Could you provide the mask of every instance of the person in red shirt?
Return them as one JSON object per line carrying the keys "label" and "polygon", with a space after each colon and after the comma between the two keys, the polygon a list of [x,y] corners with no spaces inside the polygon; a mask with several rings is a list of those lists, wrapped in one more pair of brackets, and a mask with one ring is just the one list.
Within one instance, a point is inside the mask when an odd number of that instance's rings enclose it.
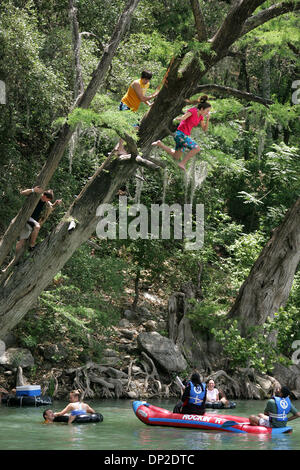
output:
{"label": "person in red shirt", "polygon": [[188,149],[188,152],[182,160],[177,164],[181,169],[186,170],[185,166],[188,161],[189,160],[200,151],[199,145],[190,137],[192,129],[200,124],[203,130],[207,132],[210,117],[209,113],[210,113],[211,104],[207,101],[208,99],[207,94],[200,97],[198,106],[191,108],[182,116],[177,118],[181,121],[175,133],[174,138],[176,144],[175,149],[168,147],[159,140],[152,143],[152,146],[157,146],[161,148],[171,155],[175,160],[179,161],[182,157],[184,152]]}

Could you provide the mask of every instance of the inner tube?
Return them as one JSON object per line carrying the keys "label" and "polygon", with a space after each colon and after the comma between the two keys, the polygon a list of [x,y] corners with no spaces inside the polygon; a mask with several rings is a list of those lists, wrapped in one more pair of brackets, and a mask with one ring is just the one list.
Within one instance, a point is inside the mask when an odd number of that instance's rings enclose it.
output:
{"label": "inner tube", "polygon": [[216,409],[231,409],[236,408],[236,403],[234,402],[228,402],[230,403],[226,406],[221,402],[206,402],[205,404],[205,408]]}
{"label": "inner tube", "polygon": [[[210,409],[231,409],[236,408],[236,403],[234,402],[229,402],[228,406],[226,406],[221,402],[206,402],[205,404],[205,408]],[[179,401],[175,406],[173,410],[173,413],[182,413],[182,405],[183,405],[182,401]]]}
{"label": "inner tube", "polygon": [[1,402],[7,406],[17,406],[15,407],[30,406],[34,407],[43,406],[47,406],[52,405],[52,401],[51,397],[47,396],[24,396],[6,395],[8,396],[3,396]]}
{"label": "inner tube", "polygon": [[[103,418],[102,414],[98,413],[92,413],[94,414],[86,413],[88,414],[77,415],[74,420],[72,424],[76,424],[95,423],[102,422]],[[54,418],[54,422],[67,423],[68,423],[69,415],[63,415],[61,416],[57,416]]]}

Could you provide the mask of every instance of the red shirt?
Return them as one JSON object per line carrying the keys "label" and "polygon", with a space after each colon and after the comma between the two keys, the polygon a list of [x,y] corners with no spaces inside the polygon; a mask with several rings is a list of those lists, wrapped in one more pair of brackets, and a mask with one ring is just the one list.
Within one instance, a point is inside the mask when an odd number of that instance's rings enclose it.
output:
{"label": "red shirt", "polygon": [[186,119],[181,121],[177,129],[189,136],[191,135],[191,131],[193,127],[196,127],[199,123],[199,122],[203,120],[203,116],[202,115],[198,116],[198,108],[193,107],[195,108],[190,108],[187,112],[191,112],[191,116]]}

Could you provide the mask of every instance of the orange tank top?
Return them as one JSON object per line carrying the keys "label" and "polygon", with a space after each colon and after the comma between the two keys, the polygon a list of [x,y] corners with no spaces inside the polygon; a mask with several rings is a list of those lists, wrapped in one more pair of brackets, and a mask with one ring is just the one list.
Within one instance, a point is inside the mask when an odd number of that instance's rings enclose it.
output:
{"label": "orange tank top", "polygon": [[[127,92],[124,96],[121,101],[129,107],[132,111],[136,112],[138,109],[140,105],[141,101],[138,97],[131,84],[127,91]],[[147,84],[143,84],[140,78],[139,82],[144,94],[149,87],[149,81]]]}

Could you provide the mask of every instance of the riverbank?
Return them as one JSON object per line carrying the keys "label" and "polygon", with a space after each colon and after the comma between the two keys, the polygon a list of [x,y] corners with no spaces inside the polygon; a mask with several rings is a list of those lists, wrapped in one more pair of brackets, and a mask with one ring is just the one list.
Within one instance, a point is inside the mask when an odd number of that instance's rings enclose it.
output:
{"label": "riverbank", "polygon": [[[77,367],[54,366],[49,362],[39,367],[29,350],[17,348],[8,348],[2,356],[6,358],[7,363],[0,366],[0,384],[5,389],[10,390],[17,385],[32,384],[36,383],[42,386],[42,395],[49,395],[55,399],[64,400],[68,395],[69,391],[75,388],[83,390],[85,398],[102,399],[140,399],[144,400],[170,398],[179,399],[181,390],[175,380],[177,374],[183,379],[189,376],[191,369],[167,371],[162,368],[162,359],[158,362],[150,352],[143,350],[143,340],[155,346],[166,361],[172,360],[176,367],[175,351],[180,357],[181,353],[174,344],[170,346],[170,340],[153,331],[147,332],[144,327],[132,329],[132,325],[128,323],[125,330],[123,321],[122,326],[115,329],[116,340],[114,348],[110,347],[103,350],[103,356],[100,362],[89,361]],[[298,380],[294,372],[297,366],[292,366],[288,369],[278,364],[275,369],[276,375],[272,376],[260,373],[250,368],[239,368],[231,374],[221,369],[209,371],[199,369],[204,381],[214,380],[218,389],[224,393],[229,400],[244,399],[266,399],[270,397],[275,387],[280,384],[291,386],[293,380]],[[298,390],[291,388],[293,400],[298,398]],[[17,354],[20,366],[15,367],[14,361]],[[118,345],[126,346],[126,351],[119,349]],[[124,334],[128,337],[129,333],[133,336],[130,340],[125,338]],[[162,349],[167,344],[168,349]]]}
{"label": "riverbank", "polygon": [[[18,338],[11,334],[4,341],[0,341],[0,386],[9,391],[18,385],[33,384],[41,384],[42,394],[61,400],[67,397],[70,390],[80,388],[84,393],[85,398],[104,399],[130,399],[147,400],[155,398],[179,398],[181,390],[175,381],[177,374],[182,380],[188,378],[194,368],[198,369],[204,380],[214,379],[217,388],[223,392],[229,400],[246,399],[260,400],[269,398],[278,384],[290,387],[292,399],[300,398],[300,368],[296,365],[287,366],[277,363],[271,374],[266,374],[249,367],[232,367],[230,362],[214,339],[210,337],[204,340],[204,335],[193,331],[189,317],[189,301],[196,298],[195,290],[192,284],[188,283],[179,291],[163,298],[147,292],[143,304],[134,310],[129,308],[124,309],[118,322],[107,327],[105,336],[95,330],[100,351],[99,358],[93,357],[79,345],[75,345],[66,329],[64,341],[47,341],[37,344],[33,350],[18,347]],[[87,335],[88,340],[96,350],[95,340]],[[42,313],[36,312],[37,319]],[[74,355],[69,351],[77,351]]]}

